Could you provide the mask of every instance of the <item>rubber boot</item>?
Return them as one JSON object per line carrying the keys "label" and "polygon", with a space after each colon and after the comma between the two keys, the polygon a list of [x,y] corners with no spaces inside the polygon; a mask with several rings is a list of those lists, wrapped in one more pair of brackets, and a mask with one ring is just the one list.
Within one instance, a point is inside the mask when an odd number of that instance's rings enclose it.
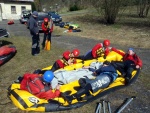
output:
{"label": "rubber boot", "polygon": [[90,91],[92,89],[91,84],[86,84],[84,88],[80,89],[76,94],[72,95],[77,98],[78,101],[81,101],[82,99],[82,97],[81,97],[84,93],[86,96],[90,96],[89,90]]}
{"label": "rubber boot", "polygon": [[40,47],[37,47],[36,50],[36,54],[39,54],[40,52]]}
{"label": "rubber boot", "polygon": [[31,50],[31,54],[34,56],[36,53],[36,48],[32,48]]}

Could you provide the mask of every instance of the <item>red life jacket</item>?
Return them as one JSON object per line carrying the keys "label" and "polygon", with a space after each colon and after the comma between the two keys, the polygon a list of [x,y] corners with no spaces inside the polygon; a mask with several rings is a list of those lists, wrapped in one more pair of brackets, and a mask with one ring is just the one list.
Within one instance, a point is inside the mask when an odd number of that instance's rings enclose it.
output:
{"label": "red life jacket", "polygon": [[45,91],[50,89],[51,88],[47,88],[43,83],[40,76],[36,74],[25,74],[24,77],[23,81],[21,83],[21,89],[23,89],[28,91],[34,95],[36,95],[42,92],[46,92]]}

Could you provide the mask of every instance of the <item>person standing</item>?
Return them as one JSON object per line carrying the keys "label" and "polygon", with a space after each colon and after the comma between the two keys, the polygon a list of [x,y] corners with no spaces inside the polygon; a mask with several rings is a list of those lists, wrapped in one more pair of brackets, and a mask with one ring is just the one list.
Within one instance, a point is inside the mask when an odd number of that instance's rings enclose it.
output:
{"label": "person standing", "polygon": [[30,33],[32,36],[32,47],[31,54],[34,56],[40,53],[39,40],[40,42],[39,35],[39,29],[37,21],[38,13],[37,11],[34,11],[30,17],[29,21],[28,22],[28,28],[29,26]]}
{"label": "person standing", "polygon": [[[50,50],[51,47],[51,33],[53,32],[53,22],[52,19],[49,20],[48,18],[44,18],[44,22],[42,23],[42,29],[44,33],[44,38],[43,37],[42,48],[44,49],[45,48],[46,50]],[[49,47],[45,47],[45,46],[49,46]],[[45,45],[45,44],[48,44],[48,45]],[[47,43],[46,42],[47,42]],[[49,44],[48,43],[49,43]]]}

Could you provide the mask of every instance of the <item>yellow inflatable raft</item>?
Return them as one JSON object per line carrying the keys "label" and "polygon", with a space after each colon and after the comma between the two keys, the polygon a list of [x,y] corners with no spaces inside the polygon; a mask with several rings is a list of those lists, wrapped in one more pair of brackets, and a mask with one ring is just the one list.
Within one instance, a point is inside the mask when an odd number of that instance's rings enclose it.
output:
{"label": "yellow inflatable raft", "polygon": [[[42,111],[46,112],[57,111],[67,110],[80,107],[86,104],[107,94],[113,90],[113,91],[117,89],[125,87],[125,81],[124,77],[120,76],[113,82],[113,83],[109,85],[109,87],[103,89],[99,89],[98,91],[94,93],[90,92],[92,96],[92,97],[86,100],[79,101],[76,99],[74,99],[70,105],[64,98],[60,97],[49,100],[41,99],[24,90],[20,90],[20,84],[18,83],[12,83],[8,89],[8,94],[13,104],[22,110],[31,111]],[[84,66],[89,66],[90,64],[91,63],[97,61],[104,62],[105,60],[112,61],[120,61],[122,60],[122,56],[112,51],[107,57],[106,59],[102,58],[102,57],[100,58],[87,61],[84,61],[84,63],[80,62],[76,64],[74,64],[70,66],[65,67],[64,69],[69,70],[73,70],[81,68]],[[79,87],[79,85],[78,81],[73,81],[73,82],[61,86],[60,91],[63,92],[70,92],[70,94],[73,94],[77,92],[77,88],[75,87]],[[132,72],[132,78],[130,83],[131,83],[136,80],[136,79],[139,74],[140,70],[137,70]],[[51,66],[48,67],[43,69],[43,70],[47,70],[51,68]],[[118,73],[120,74],[119,71]],[[83,97],[85,96],[84,94]]]}

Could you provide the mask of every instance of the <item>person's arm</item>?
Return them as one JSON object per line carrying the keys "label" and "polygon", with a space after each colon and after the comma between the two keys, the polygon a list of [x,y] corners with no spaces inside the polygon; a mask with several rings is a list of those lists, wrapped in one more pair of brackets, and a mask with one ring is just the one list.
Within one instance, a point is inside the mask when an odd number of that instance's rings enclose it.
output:
{"label": "person's arm", "polygon": [[141,68],[143,64],[142,65],[142,61],[136,54],[137,60],[136,68]]}
{"label": "person's arm", "polygon": [[53,31],[54,28],[52,18],[50,21],[50,32],[54,32]]}
{"label": "person's arm", "polygon": [[101,73],[102,71],[100,67],[99,69],[97,69],[94,73],[95,76]]}
{"label": "person's arm", "polygon": [[55,98],[60,96],[60,91],[61,90],[57,89],[53,92],[52,90],[48,90],[47,92],[41,92],[39,96],[37,97],[41,98],[45,98],[47,100]]}
{"label": "person's arm", "polygon": [[108,55],[110,51],[109,48],[106,48],[104,52],[104,55],[107,56]]}
{"label": "person's arm", "polygon": [[43,22],[42,25],[42,29],[45,33],[47,30],[47,29],[44,24]]}
{"label": "person's arm", "polygon": [[102,48],[102,44],[100,43],[98,44],[97,44],[93,47],[92,52],[92,54],[93,58],[97,58],[97,54],[96,51],[101,48]]}
{"label": "person's arm", "polygon": [[36,34],[33,29],[34,29],[34,22],[31,18],[29,21],[29,28],[31,31],[32,32]]}
{"label": "person's arm", "polygon": [[38,26],[36,22],[37,21],[31,20],[30,23],[29,30],[30,28],[31,32],[37,35],[39,32]]}
{"label": "person's arm", "polygon": [[56,63],[59,65],[56,65],[60,67],[58,68],[64,68],[64,66],[65,66],[61,60],[57,60]]}
{"label": "person's arm", "polygon": [[121,55],[122,56],[126,55],[125,54],[125,53],[120,51],[115,48],[112,47],[112,51],[113,51]]}

